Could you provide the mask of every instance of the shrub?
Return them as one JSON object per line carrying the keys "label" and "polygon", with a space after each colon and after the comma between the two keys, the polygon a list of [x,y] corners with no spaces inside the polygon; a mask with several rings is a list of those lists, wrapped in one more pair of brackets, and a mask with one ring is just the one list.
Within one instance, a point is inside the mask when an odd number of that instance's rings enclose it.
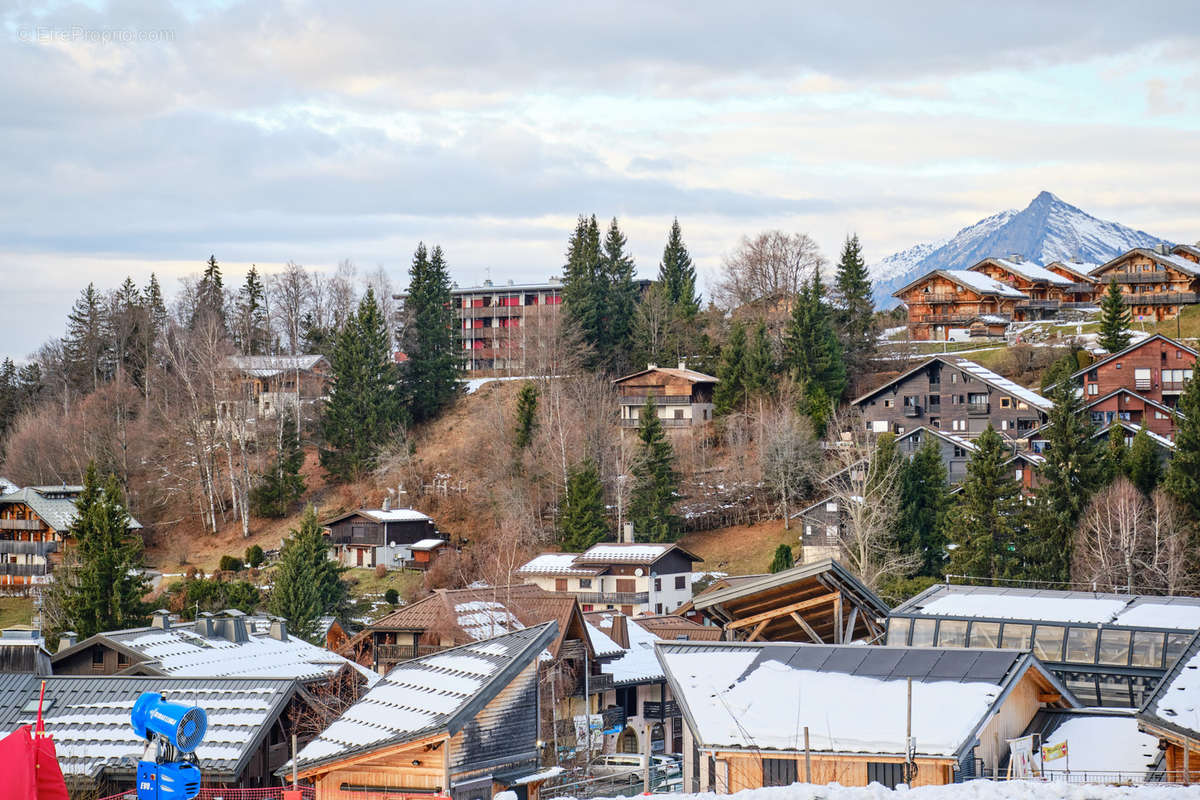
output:
{"label": "shrub", "polygon": [[225,555],[220,558],[219,567],[220,571],[234,572],[238,572],[242,570],[243,566],[242,560],[230,555]]}
{"label": "shrub", "polygon": [[375,567],[374,574],[377,579],[381,579],[385,578],[388,572],[387,566],[383,564],[379,564]]}
{"label": "shrub", "polygon": [[388,588],[384,594],[384,599],[390,606],[396,606],[399,601],[399,594],[395,588]]}
{"label": "shrub", "polygon": [[256,568],[262,565],[266,559],[262,547],[256,544],[248,547],[245,552],[245,563],[252,568]]}

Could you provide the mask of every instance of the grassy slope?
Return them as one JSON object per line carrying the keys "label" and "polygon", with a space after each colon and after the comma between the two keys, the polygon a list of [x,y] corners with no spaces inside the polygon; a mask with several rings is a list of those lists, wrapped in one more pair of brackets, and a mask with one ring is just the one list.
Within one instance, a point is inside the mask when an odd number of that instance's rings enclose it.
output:
{"label": "grassy slope", "polygon": [[[1182,338],[1186,340],[1200,340],[1200,305],[1186,306],[1179,318],[1178,322],[1174,319],[1164,321],[1155,325],[1147,324],[1144,329],[1149,333],[1159,333],[1172,338]],[[1133,327],[1138,330],[1142,330],[1142,324],[1135,322]]]}
{"label": "grassy slope", "polygon": [[27,625],[31,623],[33,611],[32,601],[28,598],[14,597],[0,597],[0,628],[18,625]]}
{"label": "grassy slope", "polygon": [[767,572],[778,544],[787,544],[793,547],[794,552],[798,555],[799,528],[795,526],[789,531],[785,530],[781,520],[774,520],[752,525],[723,528],[689,534],[680,540],[680,545],[706,560],[696,570],[721,572],[732,574],[754,574]]}

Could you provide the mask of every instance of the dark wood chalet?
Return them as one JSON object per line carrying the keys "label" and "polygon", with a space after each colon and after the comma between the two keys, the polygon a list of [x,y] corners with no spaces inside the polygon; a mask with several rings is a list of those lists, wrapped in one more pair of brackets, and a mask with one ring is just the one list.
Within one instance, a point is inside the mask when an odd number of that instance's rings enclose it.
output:
{"label": "dark wood chalet", "polygon": [[343,566],[372,568],[376,566],[424,568],[429,562],[428,552],[447,537],[438,531],[432,518],[411,508],[397,509],[360,509],[348,512],[324,521],[327,537],[337,559]]}
{"label": "dark wood chalet", "polygon": [[1102,424],[1121,421],[1144,425],[1154,432],[1170,438],[1174,436],[1174,421],[1171,413],[1162,409],[1173,411],[1192,374],[1199,351],[1160,334],[1155,334],[1074,373],[1071,377],[1083,391],[1084,399],[1094,413],[1093,421]]}
{"label": "dark wood chalet", "polygon": [[1018,254],[1005,258],[987,258],[970,267],[970,271],[984,274],[1025,294],[1028,299],[1018,301],[1013,308],[1014,321],[1024,321],[1056,318],[1063,300],[1063,290],[1075,282],[1071,279],[1028,261]]}
{"label": "dark wood chalet", "polygon": [[934,270],[893,293],[907,307],[910,338],[917,340],[955,340],[973,337],[1002,336],[1013,318],[1018,304],[1029,302],[1029,296],[1007,284],[980,273],[967,270]]}
{"label": "dark wood chalet", "polygon": [[713,393],[717,378],[687,368],[685,362],[680,362],[677,368],[669,368],[648,364],[646,369],[615,380],[614,385],[618,388],[622,429],[632,429],[638,427],[641,410],[648,397],[653,397],[661,423],[668,429],[687,428],[705,425],[713,418]]}
{"label": "dark wood chalet", "polygon": [[1134,321],[1159,321],[1176,316],[1183,306],[1196,304],[1200,299],[1200,255],[1195,247],[1179,246],[1172,249],[1164,245],[1157,249],[1135,248],[1101,265],[1092,271],[1091,275],[1100,285],[1101,292],[1113,280],[1120,287],[1124,301],[1130,308]]}

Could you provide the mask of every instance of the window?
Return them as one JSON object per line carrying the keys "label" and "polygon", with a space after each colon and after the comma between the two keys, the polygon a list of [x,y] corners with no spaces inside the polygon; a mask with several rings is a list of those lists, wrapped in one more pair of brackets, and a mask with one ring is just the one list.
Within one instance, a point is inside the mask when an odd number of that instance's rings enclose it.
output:
{"label": "window", "polygon": [[966,449],[958,445],[953,445],[953,453],[955,458],[964,458],[968,455]]}
{"label": "window", "polygon": [[1012,402],[1011,398],[1007,397],[1000,397],[1000,408],[1012,408]]}
{"label": "window", "polygon": [[940,407],[940,395],[936,394],[930,394],[928,397],[928,405],[931,407]]}
{"label": "window", "polygon": [[1043,625],[1038,625],[1036,629],[1033,648],[1034,655],[1044,661],[1058,662],[1062,660],[1062,653],[1064,638],[1064,630],[1061,626]]}
{"label": "window", "polygon": [[674,409],[674,419],[679,420],[684,419],[684,414],[683,409]]}
{"label": "window", "polygon": [[967,621],[957,620],[942,620],[939,628],[937,641],[939,647],[965,647],[967,640]]}
{"label": "window", "polygon": [[838,506],[837,502],[827,502],[825,505],[825,511],[828,513],[836,513],[838,510]]}
{"label": "window", "polygon": [[903,646],[907,644],[907,640],[912,620],[904,618],[892,618],[888,623],[888,627],[886,643],[889,646]]}
{"label": "window", "polygon": [[104,670],[104,650],[99,647],[93,647],[91,655],[91,667],[93,672],[98,672]]}
{"label": "window", "polygon": [[937,621],[934,619],[917,619],[913,621],[912,631],[911,646],[933,646],[935,626]]}
{"label": "window", "polygon": [[1087,386],[1087,394],[1093,396],[1098,395],[1098,384],[1094,383],[1089,383]]}
{"label": "window", "polygon": [[1164,634],[1160,632],[1137,631],[1133,633],[1132,654],[1132,665],[1136,667],[1146,667],[1161,668],[1163,664],[1164,640]]}
{"label": "window", "polygon": [[687,587],[687,579],[685,575],[676,575],[674,581],[675,589],[680,590],[685,590]]}
{"label": "window", "polygon": [[789,786],[797,781],[797,764],[795,759],[771,758],[763,758],[762,763],[763,777],[762,786]]}
{"label": "window", "polygon": [[894,789],[900,784],[904,782],[904,763],[867,762],[867,783],[878,783],[890,789]]}
{"label": "window", "polygon": [[654,589],[657,593],[662,591],[662,582],[661,578],[654,578]]}
{"label": "window", "polygon": [[1081,628],[1071,627],[1068,632],[1066,643],[1066,661],[1078,663],[1096,663],[1096,648],[1098,632],[1095,628]]}
{"label": "window", "polygon": [[1166,654],[1167,667],[1174,663],[1186,648],[1193,634],[1183,634],[1171,633],[1167,635]]}
{"label": "window", "polygon": [[561,592],[565,592],[568,588],[566,578],[555,578],[555,591]]}
{"label": "window", "polygon": [[1015,479],[1019,482],[1023,482],[1023,469],[1017,468],[1015,471]]}
{"label": "window", "polygon": [[887,408],[891,408],[895,405],[894,404],[893,400],[889,398],[884,400],[884,407]]}
{"label": "window", "polygon": [[1130,640],[1131,636],[1129,631],[1111,630],[1103,630],[1100,635],[1100,644],[1098,663],[1106,665],[1123,666],[1128,665],[1130,653]]}
{"label": "window", "polygon": [[940,417],[933,416],[929,418],[930,425],[934,428],[940,429]]}
{"label": "window", "polygon": [[592,611],[595,607],[591,604],[581,604],[581,610],[586,613]]}
{"label": "window", "polygon": [[655,609],[654,613],[657,615],[661,615],[663,612],[662,608],[663,608],[661,603],[655,603]]}
{"label": "window", "polygon": [[990,622],[977,622],[972,622],[969,639],[969,646],[975,648],[996,648],[999,643],[1000,623]]}
{"label": "window", "polygon": [[1031,639],[1032,625],[1026,624],[1006,623],[1003,628],[1002,635],[1002,640],[1001,648],[1008,649],[1029,650],[1031,645]]}
{"label": "window", "polygon": [[588,589],[592,588],[592,579],[588,578],[580,578],[579,581],[579,589]]}

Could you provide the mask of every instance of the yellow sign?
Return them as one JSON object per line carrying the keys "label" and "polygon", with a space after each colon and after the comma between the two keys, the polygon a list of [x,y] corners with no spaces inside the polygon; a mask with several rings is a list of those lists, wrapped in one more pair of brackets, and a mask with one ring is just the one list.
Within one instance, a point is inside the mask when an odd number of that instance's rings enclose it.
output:
{"label": "yellow sign", "polygon": [[1051,745],[1046,745],[1042,747],[1042,757],[1044,761],[1051,761],[1066,757],[1068,754],[1068,746],[1066,741]]}

